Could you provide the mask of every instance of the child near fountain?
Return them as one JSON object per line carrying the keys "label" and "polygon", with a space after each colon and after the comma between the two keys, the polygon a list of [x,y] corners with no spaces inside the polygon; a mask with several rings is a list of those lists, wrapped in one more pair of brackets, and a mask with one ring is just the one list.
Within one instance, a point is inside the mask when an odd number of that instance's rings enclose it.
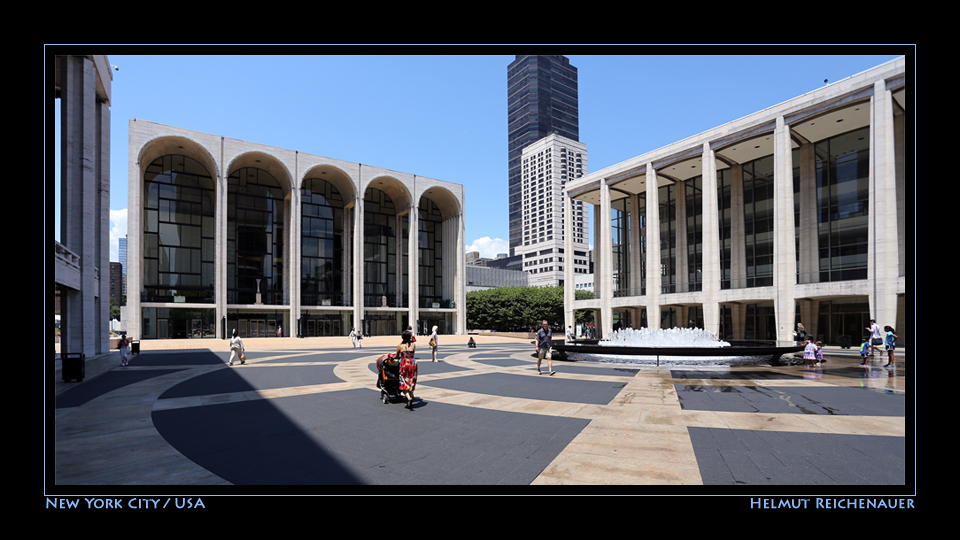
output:
{"label": "child near fountain", "polygon": [[810,339],[806,339],[804,345],[804,358],[806,366],[813,367],[816,360],[816,347]]}

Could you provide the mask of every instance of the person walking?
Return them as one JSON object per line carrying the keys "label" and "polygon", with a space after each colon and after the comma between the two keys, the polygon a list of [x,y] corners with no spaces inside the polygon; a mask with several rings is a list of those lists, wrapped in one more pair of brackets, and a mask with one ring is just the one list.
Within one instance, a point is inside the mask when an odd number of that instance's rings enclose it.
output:
{"label": "person walking", "polygon": [[399,378],[400,380],[399,388],[401,392],[407,396],[407,403],[406,408],[412,410],[413,406],[414,392],[417,380],[418,371],[415,356],[415,345],[411,331],[404,331],[402,335],[402,342],[397,346],[396,356],[400,358]]}
{"label": "person walking", "polygon": [[121,366],[128,366],[128,343],[126,336],[121,336],[118,344],[121,360]]}
{"label": "person walking", "polygon": [[350,337],[352,342],[353,348],[357,348],[357,332],[355,328],[352,328],[350,333],[349,336]]}
{"label": "person walking", "polygon": [[437,326],[432,326],[432,332],[430,338],[429,344],[432,348],[432,361],[437,363],[438,341]]}
{"label": "person walking", "polygon": [[552,333],[547,321],[543,320],[541,328],[536,332],[536,341],[537,363],[538,374],[542,374],[541,367],[542,360],[546,357],[548,364],[548,371],[551,376],[556,373],[552,368]]}
{"label": "person walking", "polygon": [[870,333],[870,341],[872,353],[871,356],[875,355],[879,348],[884,342],[879,325],[876,323],[875,319],[870,319],[870,326],[866,328]]}
{"label": "person walking", "polygon": [[575,339],[572,327],[569,324],[566,330],[566,342],[568,343],[572,343]]}
{"label": "person walking", "polygon": [[362,342],[363,336],[362,331],[358,329],[357,332],[356,339],[357,347],[362,349]]}
{"label": "person walking", "polygon": [[896,341],[897,337],[893,328],[885,325],[884,330],[886,333],[885,342],[885,346],[888,356],[888,364],[884,367],[891,369],[895,368],[894,354]]}
{"label": "person walking", "polygon": [[245,363],[244,346],[242,340],[238,335],[237,329],[233,329],[230,344],[231,355],[230,356],[229,365],[232,367],[235,356],[239,356],[241,366]]}

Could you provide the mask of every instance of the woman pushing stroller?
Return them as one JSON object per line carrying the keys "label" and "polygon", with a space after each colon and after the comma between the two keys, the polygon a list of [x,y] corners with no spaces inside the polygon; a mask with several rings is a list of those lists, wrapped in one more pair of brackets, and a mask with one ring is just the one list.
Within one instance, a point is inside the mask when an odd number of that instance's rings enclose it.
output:
{"label": "woman pushing stroller", "polygon": [[401,343],[397,346],[396,356],[400,358],[399,379],[399,388],[401,392],[407,396],[407,409],[412,409],[414,396],[413,394],[416,384],[418,371],[415,356],[415,345],[412,331],[408,330],[403,332]]}

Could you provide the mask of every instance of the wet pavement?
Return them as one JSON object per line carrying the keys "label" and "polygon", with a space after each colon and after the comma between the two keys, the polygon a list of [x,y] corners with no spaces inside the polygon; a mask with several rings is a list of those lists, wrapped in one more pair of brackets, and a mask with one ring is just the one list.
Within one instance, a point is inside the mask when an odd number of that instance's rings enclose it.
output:
{"label": "wet pavement", "polygon": [[361,486],[360,493],[381,493],[374,486],[454,486],[464,494],[479,486],[516,490],[516,486],[622,486],[613,493],[651,493],[642,487],[687,486],[669,493],[702,493],[703,487],[837,486],[880,486],[897,493],[914,493],[914,425],[905,421],[916,400],[901,350],[896,369],[886,369],[879,357],[863,368],[856,350],[828,349],[820,369],[796,365],[694,368],[617,366],[554,361],[555,376],[538,375],[530,341],[478,335],[478,348],[443,344],[438,364],[425,352],[418,353],[419,378],[413,410],[400,403],[382,404],[375,382],[377,357],[395,347],[395,338],[365,338],[363,349],[353,349],[346,338],[248,339],[247,365],[229,367],[225,340],[144,341],[128,367],[119,367],[118,352],[88,360],[84,382],[62,382],[58,366],[48,390],[56,397],[47,416],[47,492],[76,493],[75,486],[107,486],[122,493],[171,485],[233,494],[237,486],[272,486],[270,493],[300,492],[300,486]]}

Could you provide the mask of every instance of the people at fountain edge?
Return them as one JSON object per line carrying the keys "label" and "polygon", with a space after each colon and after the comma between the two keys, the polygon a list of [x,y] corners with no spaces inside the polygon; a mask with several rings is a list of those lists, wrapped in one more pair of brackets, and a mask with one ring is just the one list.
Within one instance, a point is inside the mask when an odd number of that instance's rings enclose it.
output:
{"label": "people at fountain edge", "polygon": [[544,358],[547,358],[549,376],[555,374],[552,368],[552,333],[547,321],[543,320],[541,328],[537,331],[536,336],[537,368],[538,374],[542,374],[541,367],[541,363]]}
{"label": "people at fountain edge", "polygon": [[866,328],[870,333],[870,342],[873,355],[880,350],[880,346],[884,344],[884,340],[881,334],[881,329],[874,319],[870,319],[870,326]]}
{"label": "people at fountain edge", "polygon": [[860,349],[860,353],[862,361],[861,365],[865,366],[868,365],[868,359],[870,347],[870,340],[869,336],[862,337],[862,343]]}
{"label": "people at fountain edge", "polygon": [[824,362],[823,357],[823,345],[821,341],[817,341],[816,344],[815,354],[816,362],[816,366],[818,367]]}
{"label": "people at fountain edge", "polygon": [[894,355],[896,339],[897,337],[893,328],[889,326],[885,326],[884,329],[886,333],[885,342],[885,347],[888,354],[888,363],[885,367],[891,369],[895,367]]}
{"label": "people at fountain edge", "polygon": [[807,337],[804,344],[804,357],[805,365],[809,367],[814,367],[816,360],[816,347],[814,343]]}

